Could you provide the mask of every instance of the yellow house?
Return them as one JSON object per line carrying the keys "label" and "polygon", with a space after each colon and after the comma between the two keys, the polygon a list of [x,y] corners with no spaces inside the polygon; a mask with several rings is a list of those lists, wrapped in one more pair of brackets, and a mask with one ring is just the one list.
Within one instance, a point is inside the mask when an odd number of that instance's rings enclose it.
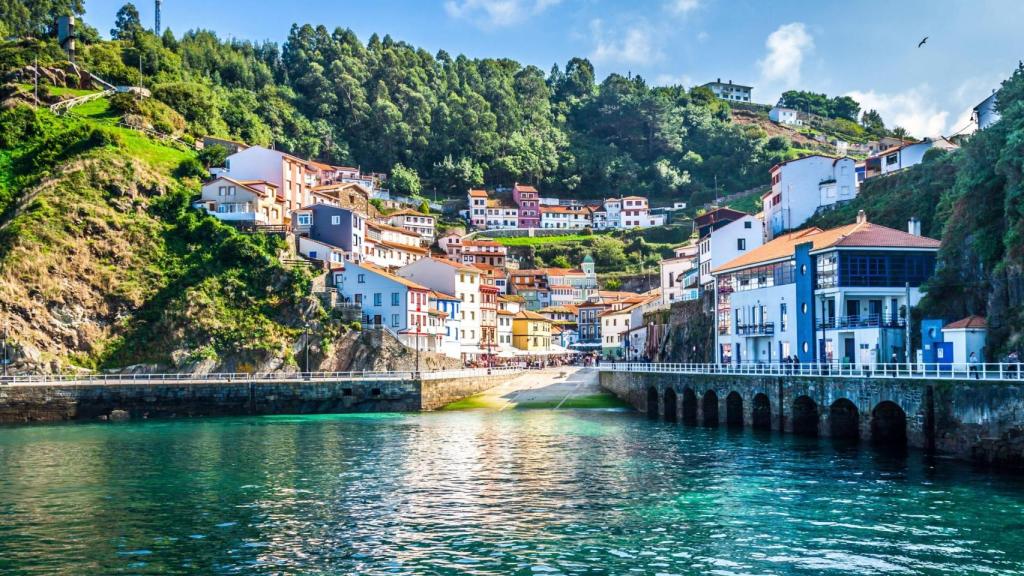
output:
{"label": "yellow house", "polygon": [[513,317],[513,347],[521,350],[537,352],[549,350],[551,345],[551,320],[535,312],[522,310]]}

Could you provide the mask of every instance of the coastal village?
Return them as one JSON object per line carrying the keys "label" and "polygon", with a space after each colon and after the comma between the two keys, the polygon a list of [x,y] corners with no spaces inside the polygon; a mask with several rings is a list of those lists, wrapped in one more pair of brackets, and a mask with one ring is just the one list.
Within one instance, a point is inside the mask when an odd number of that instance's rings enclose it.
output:
{"label": "coastal village", "polygon": [[[684,202],[654,208],[646,197],[621,193],[590,201],[542,196],[535,186],[516,182],[510,188],[468,189],[455,226],[440,227],[445,205],[390,193],[386,175],[304,159],[277,150],[209,137],[204,146],[224,146],[229,153],[223,166],[213,168],[194,206],[244,230],[286,234],[294,254],[318,272],[314,290],[333,308],[346,311],[365,328],[385,331],[411,350],[441,354],[470,366],[495,366],[509,363],[617,360],[648,361],[662,357],[666,314],[675,305],[694,301],[714,318],[714,362],[725,364],[796,362],[843,363],[867,367],[909,360],[909,314],[922,297],[921,286],[933,274],[940,242],[923,236],[915,218],[902,231],[874,224],[863,211],[856,220],[832,229],[803,228],[812,217],[853,200],[867,179],[884,177],[921,163],[929,151],[957,149],[955,141],[941,137],[912,141],[889,137],[853,148],[842,142],[831,142],[837,154],[811,154],[771,167],[756,215],[716,204],[692,213],[692,236],[659,263],[658,286],[642,292],[602,289],[590,254],[571,267],[523,268],[500,238],[570,233],[596,233],[662,227],[688,208]],[[983,357],[984,318],[970,317],[946,324],[925,319],[924,362],[961,362]],[[706,84],[720,99],[749,103],[752,87],[718,81]],[[768,115],[778,125],[801,126],[803,113],[778,105]],[[997,118],[992,96],[975,107],[975,122],[981,130]]]}

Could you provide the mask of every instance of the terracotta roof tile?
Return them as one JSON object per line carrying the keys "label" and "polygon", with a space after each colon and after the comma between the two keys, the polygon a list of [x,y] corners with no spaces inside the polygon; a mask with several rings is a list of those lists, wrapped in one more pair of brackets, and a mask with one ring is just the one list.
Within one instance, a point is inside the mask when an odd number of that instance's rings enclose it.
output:
{"label": "terracotta roof tile", "polygon": [[976,315],[972,315],[947,325],[943,327],[943,330],[962,329],[987,329],[987,321],[985,317]]}

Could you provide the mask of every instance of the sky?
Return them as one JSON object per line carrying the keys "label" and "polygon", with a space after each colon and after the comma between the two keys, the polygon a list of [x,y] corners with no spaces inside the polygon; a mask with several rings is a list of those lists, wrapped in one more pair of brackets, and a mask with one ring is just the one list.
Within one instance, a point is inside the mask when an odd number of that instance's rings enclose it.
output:
{"label": "sky", "polygon": [[[688,87],[719,79],[754,86],[753,101],[774,104],[784,90],[799,89],[854,97],[866,109],[877,109],[888,126],[901,125],[918,137],[953,134],[968,123],[971,108],[990,94],[1024,57],[1024,0],[873,0],[840,2],[824,0],[312,0],[163,0],[162,25],[178,34],[195,27],[214,30],[219,36],[283,43],[293,22],[353,29],[363,42],[376,32],[426,49],[476,57],[506,57],[547,70],[577,55],[591,59],[600,80],[610,73],[639,74],[652,84],[682,84]],[[85,0],[86,20],[107,36],[122,0]],[[154,2],[136,3],[145,25],[153,26]]]}

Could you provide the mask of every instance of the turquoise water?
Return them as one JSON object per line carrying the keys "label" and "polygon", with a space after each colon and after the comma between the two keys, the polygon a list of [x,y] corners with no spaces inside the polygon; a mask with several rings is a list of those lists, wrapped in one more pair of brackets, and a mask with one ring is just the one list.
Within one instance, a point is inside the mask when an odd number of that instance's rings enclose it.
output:
{"label": "turquoise water", "polygon": [[949,461],[930,462],[920,454],[890,455],[818,441],[681,427],[622,412],[538,410],[359,416],[266,417],[0,428],[0,574],[872,574],[1024,574],[1024,482],[1011,477],[986,474]]}

